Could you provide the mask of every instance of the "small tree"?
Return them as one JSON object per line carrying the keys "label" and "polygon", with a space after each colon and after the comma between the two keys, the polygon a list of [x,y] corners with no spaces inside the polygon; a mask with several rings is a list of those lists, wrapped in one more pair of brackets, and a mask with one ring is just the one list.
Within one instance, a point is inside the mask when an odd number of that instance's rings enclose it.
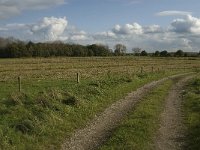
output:
{"label": "small tree", "polygon": [[159,55],[160,57],[160,52],[159,51],[155,51],[154,56],[158,57]]}
{"label": "small tree", "polygon": [[141,50],[141,48],[137,47],[133,48],[132,49],[132,50],[135,55],[136,56],[140,56]]}
{"label": "small tree", "polygon": [[115,55],[120,56],[121,55],[125,55],[126,51],[126,46],[122,44],[116,44],[115,47],[115,52],[114,50]]}
{"label": "small tree", "polygon": [[186,51],[184,54],[184,57],[188,57],[188,53]]}
{"label": "small tree", "polygon": [[176,57],[180,57],[184,56],[184,52],[181,50],[177,50],[175,54]]}
{"label": "small tree", "polygon": [[163,51],[161,51],[160,54],[161,57],[165,57],[169,56],[167,51],[165,50]]}
{"label": "small tree", "polygon": [[148,53],[144,50],[143,50],[140,55],[143,56],[148,56]]}

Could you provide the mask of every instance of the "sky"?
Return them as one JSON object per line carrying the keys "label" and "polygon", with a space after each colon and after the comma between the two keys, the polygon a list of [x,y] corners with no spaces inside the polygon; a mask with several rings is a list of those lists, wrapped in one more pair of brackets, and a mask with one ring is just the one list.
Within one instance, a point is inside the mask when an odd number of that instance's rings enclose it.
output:
{"label": "sky", "polygon": [[194,51],[199,52],[200,48],[200,1],[198,0],[19,0],[0,0],[0,37],[13,37],[25,41],[41,42],[52,41],[62,41],[68,43],[74,43],[86,45],[89,44],[102,44],[107,45],[112,48],[119,43],[127,46],[129,52],[132,48],[139,47],[147,51],[152,52],[158,50],[162,50],[175,51],[179,49],[186,51]]}

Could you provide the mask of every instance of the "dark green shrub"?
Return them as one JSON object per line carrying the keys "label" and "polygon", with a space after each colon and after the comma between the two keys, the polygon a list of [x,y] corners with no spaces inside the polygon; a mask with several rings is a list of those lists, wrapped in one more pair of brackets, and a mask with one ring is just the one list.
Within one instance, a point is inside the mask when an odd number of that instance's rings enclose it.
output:
{"label": "dark green shrub", "polygon": [[73,96],[71,96],[67,98],[62,100],[62,103],[66,105],[75,106],[77,106],[79,102],[78,99]]}

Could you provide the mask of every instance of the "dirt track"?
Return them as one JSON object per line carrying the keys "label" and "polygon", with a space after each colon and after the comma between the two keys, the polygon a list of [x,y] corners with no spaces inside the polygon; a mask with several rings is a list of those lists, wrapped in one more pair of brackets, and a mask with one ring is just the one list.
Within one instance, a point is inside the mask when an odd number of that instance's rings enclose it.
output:
{"label": "dirt track", "polygon": [[182,123],[181,103],[181,93],[186,82],[192,78],[192,75],[181,80],[173,86],[169,93],[167,98],[166,101],[165,108],[162,114],[161,115],[161,123],[160,128],[155,139],[155,149],[158,150],[180,150],[184,144],[184,127]]}
{"label": "dirt track", "polygon": [[[62,150],[88,150],[97,148],[108,138],[112,131],[119,123],[129,111],[133,109],[134,105],[142,98],[153,88],[157,86],[167,80],[169,78],[165,78],[158,81],[150,82],[152,83],[147,84],[144,86],[129,94],[125,98],[118,101],[105,110],[103,113],[98,116],[93,120],[83,129],[77,130],[74,134],[70,139],[66,139],[66,140],[62,146]],[[177,75],[169,77],[173,79],[184,75]]]}

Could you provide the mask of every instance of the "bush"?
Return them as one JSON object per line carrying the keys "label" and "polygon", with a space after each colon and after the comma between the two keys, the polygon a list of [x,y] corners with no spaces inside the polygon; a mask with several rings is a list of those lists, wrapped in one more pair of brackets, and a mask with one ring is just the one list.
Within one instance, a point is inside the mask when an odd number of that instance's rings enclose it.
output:
{"label": "bush", "polygon": [[79,103],[78,99],[77,99],[73,96],[71,96],[67,98],[61,101],[63,102],[61,103],[72,106],[77,106]]}
{"label": "bush", "polygon": [[148,56],[148,53],[144,50],[141,52],[141,56]]}

